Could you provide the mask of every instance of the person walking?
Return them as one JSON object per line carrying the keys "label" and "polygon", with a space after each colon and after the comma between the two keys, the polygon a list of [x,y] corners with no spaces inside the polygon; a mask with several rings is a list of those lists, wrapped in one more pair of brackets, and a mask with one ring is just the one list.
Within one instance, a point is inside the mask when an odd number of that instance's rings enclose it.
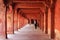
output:
{"label": "person walking", "polygon": [[34,20],[35,29],[37,29],[37,20]]}

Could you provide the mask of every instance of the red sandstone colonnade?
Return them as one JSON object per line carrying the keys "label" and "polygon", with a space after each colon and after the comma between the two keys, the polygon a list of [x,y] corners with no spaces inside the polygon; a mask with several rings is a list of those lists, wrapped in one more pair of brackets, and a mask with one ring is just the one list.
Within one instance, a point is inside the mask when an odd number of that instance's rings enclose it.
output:
{"label": "red sandstone colonnade", "polygon": [[[5,38],[7,38],[7,34],[14,34],[14,31],[18,31],[18,29],[22,28],[25,25],[31,22],[31,19],[34,19],[34,20],[37,19],[38,20],[39,26],[42,31],[45,32],[46,34],[49,34],[52,39],[54,39],[57,35],[55,36],[55,33],[58,34],[56,33],[56,29],[60,31],[60,29],[59,29],[60,27],[59,27],[59,20],[60,20],[60,18],[59,17],[60,15],[59,15],[59,8],[60,6],[58,6],[60,1],[59,0],[47,0],[45,1],[43,0],[43,1],[20,1],[21,2],[17,1],[16,0],[14,1],[14,0],[12,1],[13,0],[7,1],[7,0],[1,0],[1,6],[0,9],[2,9],[0,10],[1,11],[1,14],[0,14],[0,33],[1,33],[1,35],[5,36]],[[34,4],[31,4],[33,2]],[[3,30],[2,29],[3,28]],[[1,10],[2,10],[2,11]],[[58,10],[58,11],[57,11]]]}

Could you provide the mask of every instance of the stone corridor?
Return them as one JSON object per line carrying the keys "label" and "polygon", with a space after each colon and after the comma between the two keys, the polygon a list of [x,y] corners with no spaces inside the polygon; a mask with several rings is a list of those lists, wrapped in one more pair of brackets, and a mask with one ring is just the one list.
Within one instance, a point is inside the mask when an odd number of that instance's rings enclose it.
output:
{"label": "stone corridor", "polygon": [[22,28],[17,31],[15,31],[15,34],[8,34],[8,39],[0,39],[1,40],[51,40],[48,35],[41,31],[39,28],[35,29],[34,26],[35,25],[28,24],[26,25]]}
{"label": "stone corridor", "polygon": [[[0,0],[0,40],[54,40],[52,39],[56,40],[60,40],[60,21],[59,23],[60,19],[60,0]],[[39,28],[38,29],[34,29],[34,25],[31,24],[35,24],[35,26],[39,26]]]}

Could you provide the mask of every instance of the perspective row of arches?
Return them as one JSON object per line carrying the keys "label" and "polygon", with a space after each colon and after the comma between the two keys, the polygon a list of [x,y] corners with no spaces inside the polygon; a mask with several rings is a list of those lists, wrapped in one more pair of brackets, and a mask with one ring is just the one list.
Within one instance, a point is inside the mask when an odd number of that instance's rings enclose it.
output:
{"label": "perspective row of arches", "polygon": [[[48,10],[50,9],[50,12],[51,12],[51,33],[50,33],[51,34],[50,36],[51,36],[52,39],[54,39],[55,38],[55,27],[54,26],[55,26],[55,6],[56,6],[56,0],[51,0],[51,1],[49,0],[49,1],[45,1],[45,13],[40,13],[39,27],[40,26],[40,28],[41,30],[44,31],[45,28],[45,33],[48,34]],[[16,21],[16,25],[15,25],[18,30],[17,25],[18,25],[18,20],[22,18],[18,18],[19,16],[18,15],[20,15],[23,16],[23,20],[25,18],[27,21],[24,21],[24,25],[27,24],[29,21],[28,21],[29,19],[25,16],[25,14],[18,14],[19,11],[21,8],[15,9],[14,6],[16,6],[16,4],[11,0],[10,1],[7,1],[7,0],[3,0],[4,1],[5,7],[6,9],[5,9],[5,38],[7,38],[7,14],[9,9],[11,9],[11,11],[13,16],[12,16],[13,18],[12,18],[12,23],[13,23],[13,34],[14,34],[14,20],[15,20],[15,18],[16,18],[17,21]],[[45,22],[45,26],[44,26],[44,22]],[[49,2],[48,4],[47,2]],[[14,16],[14,14],[16,15]],[[44,21],[44,19],[46,20]],[[26,23],[26,22],[28,22]],[[23,25],[23,23],[22,24]],[[46,3],[47,3],[47,4]],[[17,10],[17,11],[16,11]],[[16,16],[16,17],[15,16]],[[15,18],[14,17],[15,17]],[[45,18],[44,18],[45,17]],[[22,21],[23,22],[23,21]]]}

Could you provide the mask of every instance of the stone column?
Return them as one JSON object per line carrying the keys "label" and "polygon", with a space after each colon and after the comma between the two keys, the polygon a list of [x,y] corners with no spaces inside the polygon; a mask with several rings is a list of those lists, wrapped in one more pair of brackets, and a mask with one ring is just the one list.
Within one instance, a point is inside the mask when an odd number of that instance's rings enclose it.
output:
{"label": "stone column", "polygon": [[15,9],[14,18],[14,30],[17,31],[18,30],[17,23],[18,22],[17,19],[17,9]]}
{"label": "stone column", "polygon": [[48,7],[46,7],[45,14],[45,33],[48,34]]}
{"label": "stone column", "polygon": [[17,24],[16,22],[17,26],[17,32],[18,30],[18,12],[16,12],[17,14]]}
{"label": "stone column", "polygon": [[41,20],[42,22],[41,21],[42,25],[42,31],[44,31],[44,13],[42,13],[41,16]]}
{"label": "stone column", "polygon": [[40,30],[41,28],[41,12],[40,15],[40,25],[39,23],[40,26]]}
{"label": "stone column", "polygon": [[17,19],[18,21],[17,24],[19,30],[19,11],[17,14]]}
{"label": "stone column", "polygon": [[21,11],[19,7],[17,10],[17,27],[19,30],[19,11]]}
{"label": "stone column", "polygon": [[15,9],[13,9],[13,35],[14,33],[14,17]]}
{"label": "stone column", "polygon": [[6,40],[7,38],[7,12],[8,6],[6,6],[5,17],[5,30]]}
{"label": "stone column", "polygon": [[50,7],[51,13],[51,38],[54,39],[55,37],[55,12],[56,0],[52,0],[51,9]]}
{"label": "stone column", "polygon": [[5,17],[5,23],[4,21],[5,25],[5,37],[7,40],[7,14],[8,4],[7,6],[8,2],[7,0],[2,0],[4,1],[0,0],[0,2],[4,3],[5,9],[5,15],[4,13]]}

